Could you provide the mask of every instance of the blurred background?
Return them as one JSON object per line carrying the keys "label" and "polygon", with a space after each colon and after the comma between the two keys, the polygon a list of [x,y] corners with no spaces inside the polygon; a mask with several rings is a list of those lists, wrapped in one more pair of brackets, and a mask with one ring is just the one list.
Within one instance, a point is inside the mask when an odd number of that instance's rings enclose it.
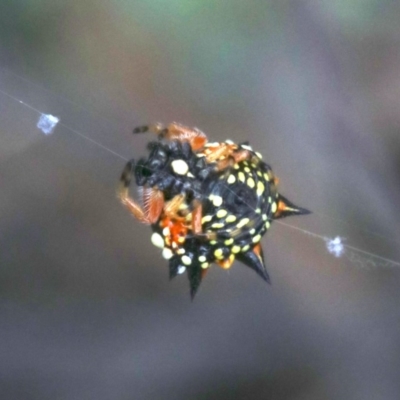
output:
{"label": "blurred background", "polygon": [[[1,0],[0,7],[0,399],[326,399],[400,399],[400,228],[400,25],[400,3],[388,0],[329,0],[309,1],[107,0]],[[313,211],[313,215],[281,221],[294,227],[275,223],[262,242],[272,286],[266,285],[253,271],[236,263],[229,272],[213,267],[191,304],[187,279],[182,275],[169,283],[166,262],[150,241],[150,229],[138,223],[118,202],[114,191],[126,159],[143,155],[149,136],[131,136],[132,127],[155,121],[175,121],[204,130],[211,140],[250,141],[280,177],[280,191],[292,201]],[[53,134],[47,137],[35,127],[41,111],[62,119]],[[323,238],[341,236],[350,247],[340,259],[328,253]]]}

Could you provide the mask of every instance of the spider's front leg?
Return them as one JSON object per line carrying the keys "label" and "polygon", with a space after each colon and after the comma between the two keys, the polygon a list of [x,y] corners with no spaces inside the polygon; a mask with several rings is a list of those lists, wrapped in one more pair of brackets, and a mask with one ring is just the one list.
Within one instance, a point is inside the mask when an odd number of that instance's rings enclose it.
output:
{"label": "spider's front leg", "polygon": [[205,152],[205,156],[208,163],[216,163],[216,171],[222,171],[225,169],[243,161],[251,161],[254,157],[251,151],[243,148],[238,149],[238,145],[231,143],[220,143],[215,146],[208,147]]}
{"label": "spider's front leg", "polygon": [[250,151],[243,149],[240,150],[235,152],[233,152],[228,150],[225,154],[222,154],[226,157],[217,162],[217,167],[216,167],[218,171],[221,171],[227,168],[243,161],[250,161],[253,157],[253,156]]}
{"label": "spider's front leg", "polygon": [[[176,196],[171,200],[165,204],[164,209],[164,213],[168,218],[172,219],[177,218],[177,219],[182,218],[177,214],[182,208],[185,204],[186,198],[187,197],[183,194]],[[191,228],[194,234],[202,234],[202,222],[201,224],[202,216],[202,205],[200,201],[194,199],[193,206],[193,211],[191,211]]]}
{"label": "spider's front leg", "polygon": [[147,224],[153,224],[159,219],[164,205],[164,196],[162,192],[154,188],[142,187],[142,204],[144,205],[144,209],[134,200],[129,196],[129,189],[131,182],[134,169],[134,163],[132,159],[126,165],[123,171],[120,179],[120,183],[117,194],[123,205],[125,205],[132,214],[141,222]]}
{"label": "spider's front leg", "polygon": [[207,137],[203,132],[196,128],[190,128],[174,122],[173,122],[166,126],[165,126],[160,123],[150,124],[152,125],[141,126],[134,129],[132,133],[137,133],[152,132],[156,134],[161,138],[165,138],[169,140],[188,141],[190,144],[193,151],[197,151],[203,147],[207,141]]}

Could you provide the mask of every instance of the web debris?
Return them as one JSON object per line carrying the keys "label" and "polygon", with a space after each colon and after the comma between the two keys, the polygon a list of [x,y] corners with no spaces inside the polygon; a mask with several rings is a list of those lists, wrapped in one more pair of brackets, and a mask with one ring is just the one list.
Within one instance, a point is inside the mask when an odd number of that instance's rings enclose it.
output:
{"label": "web debris", "polygon": [[344,250],[344,245],[341,237],[338,236],[332,239],[327,238],[325,239],[327,250],[336,257],[340,257],[344,254],[345,248]]}
{"label": "web debris", "polygon": [[50,114],[41,114],[41,116],[40,116],[37,124],[37,128],[41,130],[45,135],[50,135],[53,131],[55,127],[58,123],[59,122],[59,118],[54,116]]}

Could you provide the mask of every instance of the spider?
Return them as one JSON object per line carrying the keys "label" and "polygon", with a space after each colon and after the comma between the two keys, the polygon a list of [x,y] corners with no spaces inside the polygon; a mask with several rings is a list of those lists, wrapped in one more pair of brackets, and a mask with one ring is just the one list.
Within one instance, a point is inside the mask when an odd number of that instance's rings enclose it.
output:
{"label": "spider", "polygon": [[[192,300],[211,264],[215,263],[224,269],[229,269],[236,259],[252,269],[266,281],[270,281],[265,265],[263,252],[260,243],[262,237],[269,228],[272,220],[292,215],[310,214],[308,210],[296,206],[277,192],[278,179],[274,175],[270,166],[263,161],[260,153],[254,151],[248,143],[236,144],[229,140],[222,142],[208,142],[206,135],[197,128],[189,128],[174,122],[166,126],[157,124],[135,128],[134,133],[154,132],[158,137],[158,141],[152,141],[148,144],[149,156],[136,162],[132,160],[127,163],[121,177],[118,195],[121,201],[138,220],[152,227],[153,233],[150,239],[154,245],[162,249],[162,256],[169,261],[170,278],[187,271]],[[133,176],[139,189],[141,199],[139,203],[129,196],[129,189]]]}

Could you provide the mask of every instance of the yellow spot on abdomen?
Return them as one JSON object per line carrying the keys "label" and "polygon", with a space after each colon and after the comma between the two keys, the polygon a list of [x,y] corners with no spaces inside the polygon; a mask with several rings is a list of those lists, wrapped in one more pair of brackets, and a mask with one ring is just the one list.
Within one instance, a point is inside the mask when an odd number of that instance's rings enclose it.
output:
{"label": "yellow spot on abdomen", "polygon": [[188,266],[188,265],[192,264],[190,263],[192,262],[190,257],[186,255],[182,256],[181,259],[183,264]]}
{"label": "yellow spot on abdomen", "polygon": [[259,242],[261,239],[261,235],[257,235],[253,237],[252,242],[255,243]]}
{"label": "yellow spot on abdomen", "polygon": [[235,222],[237,218],[236,216],[232,214],[233,215],[229,215],[226,219],[226,222],[229,223]]}
{"label": "yellow spot on abdomen", "polygon": [[222,197],[220,196],[214,195],[216,196],[213,196],[212,202],[216,208],[217,207],[218,207],[222,205],[223,201]]}
{"label": "yellow spot on abdomen", "polygon": [[236,226],[238,227],[236,228],[241,228],[247,224],[248,224],[249,220],[250,222],[249,218],[244,218],[238,222]]}
{"label": "yellow spot on abdomen", "polygon": [[203,224],[212,220],[212,216],[211,215],[207,215],[203,217],[201,221],[202,225]]}
{"label": "yellow spot on abdomen", "polygon": [[217,215],[216,213],[217,218],[222,218],[226,216],[228,214],[227,210],[223,209],[220,209],[217,213]]}
{"label": "yellow spot on abdomen", "polygon": [[257,195],[260,197],[263,193],[265,189],[265,186],[264,185],[260,180],[257,184]]}
{"label": "yellow spot on abdomen", "polygon": [[218,250],[217,248],[214,252],[215,257],[218,259],[223,259],[224,255],[223,257],[223,251],[220,247]]}
{"label": "yellow spot on abdomen", "polygon": [[154,232],[151,237],[151,241],[153,245],[159,248],[163,249],[164,247],[164,240],[162,236],[156,232]]}
{"label": "yellow spot on abdomen", "polygon": [[239,246],[236,245],[232,247],[232,250],[231,248],[232,253],[236,254],[240,252],[240,250],[241,250]]}
{"label": "yellow spot on abdomen", "polygon": [[235,176],[231,174],[228,178],[227,181],[228,184],[232,184],[235,183],[236,179],[236,178]]}
{"label": "yellow spot on abdomen", "polygon": [[253,178],[249,177],[247,180],[247,184],[250,188],[254,188],[255,186],[255,182]]}

